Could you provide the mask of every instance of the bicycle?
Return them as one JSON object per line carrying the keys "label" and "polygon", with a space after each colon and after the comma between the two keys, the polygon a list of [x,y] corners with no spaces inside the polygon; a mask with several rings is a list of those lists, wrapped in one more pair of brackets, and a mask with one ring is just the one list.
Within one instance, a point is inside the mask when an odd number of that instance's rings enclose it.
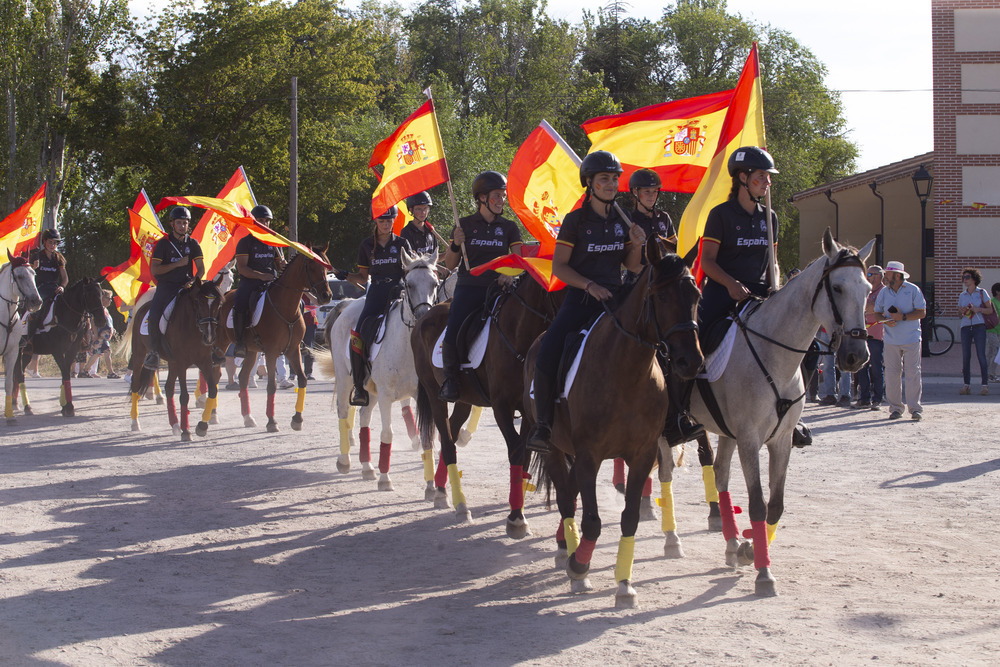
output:
{"label": "bicycle", "polygon": [[[940,356],[945,354],[954,346],[955,334],[947,325],[937,323],[933,319],[925,332],[928,337],[927,349],[931,356]],[[931,304],[935,317],[943,314],[943,310],[936,302]]]}

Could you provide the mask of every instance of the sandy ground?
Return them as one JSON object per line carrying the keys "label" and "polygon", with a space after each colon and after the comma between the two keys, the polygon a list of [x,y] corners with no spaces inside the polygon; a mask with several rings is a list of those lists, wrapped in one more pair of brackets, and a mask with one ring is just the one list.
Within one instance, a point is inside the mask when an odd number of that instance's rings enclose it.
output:
{"label": "sandy ground", "polygon": [[[392,494],[361,478],[357,462],[347,476],[335,472],[337,422],[331,405],[332,381],[310,383],[303,432],[288,429],[294,397],[288,390],[278,395],[279,435],[242,427],[235,392],[220,392],[223,423],[192,443],[179,443],[167,426],[164,408],[142,402],[143,433],[130,433],[125,386],[120,380],[74,380],[76,418],[59,417],[55,379],[29,380],[35,417],[22,417],[14,428],[0,425],[0,665],[261,665],[762,664],[995,664],[1000,646],[1000,550],[995,507],[1000,470],[996,423],[997,396],[958,397],[956,378],[927,377],[924,422],[887,422],[887,413],[809,406],[805,414],[818,437],[815,446],[793,452],[784,517],[771,551],[780,597],[755,599],[752,568],[726,568],[722,534],[707,532],[705,499],[694,449],[673,484],[686,559],[665,560],[659,522],[640,524],[634,573],[640,609],[615,611],[613,574],[622,502],[610,484],[611,464],[602,469],[601,500],[605,529],[594,556],[591,594],[571,595],[565,573],[554,568],[556,513],[529,494],[526,511],[534,534],[518,542],[505,537],[507,470],[503,443],[489,413],[458,460],[475,525],[457,525],[452,510],[437,510],[424,500],[422,469],[397,412]],[[264,389],[252,390],[253,410],[263,425]],[[745,505],[746,491],[739,476],[733,501]]]}

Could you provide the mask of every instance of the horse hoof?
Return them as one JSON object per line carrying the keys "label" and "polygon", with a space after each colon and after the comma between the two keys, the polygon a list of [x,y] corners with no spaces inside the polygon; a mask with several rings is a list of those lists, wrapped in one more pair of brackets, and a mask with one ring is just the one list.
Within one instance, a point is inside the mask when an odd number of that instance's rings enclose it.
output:
{"label": "horse hoof", "polygon": [[670,532],[666,534],[664,546],[664,557],[673,559],[684,558],[685,554],[680,540],[677,536],[675,532]]}
{"label": "horse hoof", "polygon": [[770,571],[770,567],[763,567],[758,570],[758,575],[755,581],[755,596],[760,597],[776,597],[778,594],[776,588],[776,581]]}
{"label": "horse hoof", "polygon": [[440,487],[435,487],[434,505],[436,509],[446,509],[450,508],[450,502],[447,493]]}
{"label": "horse hoof", "polygon": [[200,421],[196,427],[196,434],[200,437],[206,437],[208,430],[208,422]]}
{"label": "horse hoof", "polygon": [[726,541],[725,560],[727,566],[736,568],[738,566],[737,551],[740,545],[739,539],[734,537]]}
{"label": "horse hoof", "polygon": [[181,429],[179,425],[179,423],[176,423],[172,425],[172,431],[175,437],[180,436],[181,434]]}
{"label": "horse hoof", "polygon": [[618,583],[615,600],[615,605],[616,609],[631,609],[638,608],[638,602],[637,593],[628,580],[624,580]]}
{"label": "horse hoof", "polygon": [[569,556],[566,548],[558,548],[554,560],[556,570],[561,571],[566,569]]}
{"label": "horse hoof", "polygon": [[708,528],[709,532],[722,532],[722,521],[721,517],[708,516]]}
{"label": "horse hoof", "polygon": [[209,424],[216,425],[220,424],[217,412],[214,408],[209,419]]}
{"label": "horse hoof", "polygon": [[158,395],[157,397],[156,395],[156,405],[163,405],[164,403],[164,398],[162,395]]}
{"label": "horse hoof", "polygon": [[455,508],[455,512],[456,520],[460,523],[470,525],[474,524],[471,513],[465,503],[459,503]]}
{"label": "horse hoof", "polygon": [[74,407],[70,404],[66,404],[68,405],[63,406],[61,412],[64,417],[75,417],[75,412]]}
{"label": "horse hoof", "polygon": [[381,491],[390,492],[394,491],[394,487],[391,480],[387,474],[381,474],[379,478],[377,490]]}
{"label": "horse hoof", "polygon": [[342,454],[338,456],[336,463],[337,470],[342,474],[345,474],[349,472],[351,468],[351,465],[349,456],[345,454]]}
{"label": "horse hoof", "polygon": [[191,440],[191,435],[189,431],[183,431],[181,434],[181,438],[180,438],[182,442],[190,442]]}
{"label": "horse hoof", "polygon": [[27,416],[34,415],[33,411],[30,406],[31,405],[25,405],[23,408],[23,414]]}
{"label": "horse hoof", "polygon": [[131,422],[131,431],[134,432],[140,432],[141,430],[140,424],[138,420],[134,418]]}
{"label": "horse hoof", "polygon": [[737,550],[737,560],[739,565],[746,566],[754,563],[754,550],[752,541],[746,541],[741,543]]}
{"label": "horse hoof", "polygon": [[593,591],[593,587],[587,576],[580,579],[571,579],[571,593],[576,594],[581,594],[588,593]]}
{"label": "horse hoof", "polygon": [[509,538],[516,539],[523,539],[531,534],[528,523],[525,519],[520,518],[515,520],[507,519],[506,526],[506,533]]}
{"label": "horse hoof", "polygon": [[365,481],[373,481],[377,478],[375,470],[371,467],[370,463],[362,463],[362,479]]}
{"label": "horse hoof", "polygon": [[204,393],[196,398],[195,406],[199,408],[204,408],[206,404],[207,397]]}
{"label": "horse hoof", "polygon": [[464,447],[470,442],[472,438],[472,434],[466,428],[462,428],[456,441],[456,445],[460,447]]}
{"label": "horse hoof", "polygon": [[6,421],[7,426],[15,426],[17,422],[16,418],[10,417],[12,418],[7,418]]}
{"label": "horse hoof", "polygon": [[302,419],[301,413],[295,413],[291,420],[291,428],[295,431],[301,431],[302,429],[303,417]]}
{"label": "horse hoof", "polygon": [[272,419],[268,421],[266,428],[267,432],[272,433],[276,433],[279,431],[277,423]]}
{"label": "horse hoof", "polygon": [[427,481],[425,489],[425,501],[434,503],[435,499],[436,493],[437,492],[433,481]]}
{"label": "horse hoof", "polygon": [[419,435],[411,437],[411,447],[413,451],[422,451],[423,447]]}
{"label": "horse hoof", "polygon": [[640,502],[639,519],[640,522],[647,521],[659,521],[660,519],[659,515],[655,507],[653,506],[651,497],[647,496],[642,498]]}
{"label": "horse hoof", "polygon": [[244,415],[244,427],[256,427],[257,425],[255,419],[250,415]]}

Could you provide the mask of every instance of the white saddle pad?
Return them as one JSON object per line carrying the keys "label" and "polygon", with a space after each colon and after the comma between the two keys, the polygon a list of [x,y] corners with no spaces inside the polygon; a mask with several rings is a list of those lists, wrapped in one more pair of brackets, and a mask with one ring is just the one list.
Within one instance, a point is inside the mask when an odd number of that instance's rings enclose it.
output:
{"label": "white saddle pad", "polygon": [[[49,308],[41,322],[41,325],[36,328],[35,333],[41,333],[48,332],[54,324],[54,300],[50,304]],[[26,313],[25,317],[27,317]]]}
{"label": "white saddle pad", "polygon": [[[380,322],[379,326],[369,350],[369,362],[374,362],[380,351],[385,334],[387,317],[391,315],[395,308],[400,305],[398,300],[389,310],[386,316]],[[349,368],[350,362],[351,342],[349,336],[344,349],[344,354]]]}
{"label": "white saddle pad", "polygon": [[[704,363],[704,372],[696,376],[700,379],[706,379],[710,382],[714,382],[718,380],[724,372],[728,364],[736,337],[738,327],[731,324],[728,331],[722,342],[706,359]],[[753,301],[748,301],[744,306],[740,313],[741,318],[745,313],[747,309]],[[731,321],[733,318],[726,318]]]}
{"label": "white saddle pad", "polygon": [[[572,363],[567,373],[563,391],[558,398],[562,399],[567,397],[577,374],[581,360],[589,338],[589,334],[597,324],[605,315],[603,312],[594,322],[590,329],[584,331],[584,338],[579,347]],[[531,398],[534,398],[533,387],[533,379],[530,391]]]}
{"label": "white saddle pad", "polygon": [[[170,301],[166,307],[160,321],[159,326],[161,334],[166,333],[167,324],[174,308],[175,307],[176,297]],[[147,309],[140,326],[140,333],[144,335],[149,335],[148,323],[149,317],[149,312]]]}
{"label": "white saddle pad", "polygon": [[[262,313],[266,293],[264,291],[258,299],[252,311],[253,315],[251,321],[250,326],[254,326],[258,324]],[[233,329],[233,309],[230,309],[226,322],[227,329]]]}
{"label": "white saddle pad", "polygon": [[[484,357],[487,346],[491,324],[491,319],[487,319],[486,323],[476,338],[469,351],[469,361],[461,364],[461,369],[475,369],[480,366]],[[448,328],[445,327],[436,342],[432,356],[432,362],[435,368],[443,368],[442,351],[443,339]]]}

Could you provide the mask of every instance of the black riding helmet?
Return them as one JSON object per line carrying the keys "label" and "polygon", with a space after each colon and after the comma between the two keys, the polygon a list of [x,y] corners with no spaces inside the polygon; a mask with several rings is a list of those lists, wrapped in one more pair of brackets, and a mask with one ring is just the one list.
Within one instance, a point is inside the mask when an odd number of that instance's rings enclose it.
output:
{"label": "black riding helmet", "polygon": [[614,154],[607,151],[599,150],[588,154],[582,161],[580,167],[580,180],[581,184],[584,188],[588,188],[588,179],[592,177],[596,174],[604,172],[615,173],[619,175],[623,173],[623,169],[619,160]]}
{"label": "black riding helmet", "polygon": [[635,190],[642,188],[655,188],[659,189],[661,185],[661,178],[653,169],[643,168],[632,173],[629,180],[629,190],[634,193]]}
{"label": "black riding helmet", "polygon": [[738,172],[743,171],[748,172],[759,169],[772,173],[779,173],[775,167],[775,163],[771,155],[765,150],[755,146],[746,146],[737,149],[730,156],[728,162],[728,169],[730,176],[735,177]]}
{"label": "black riding helmet", "polygon": [[488,195],[492,190],[506,190],[507,184],[507,178],[502,174],[495,171],[484,171],[477,176],[474,181],[472,187],[472,192],[474,200],[478,203],[480,194]]}
{"label": "black riding helmet", "polygon": [[178,206],[173,208],[170,214],[170,219],[171,221],[183,219],[183,220],[191,221],[191,215],[189,209],[182,206]]}
{"label": "black riding helmet", "polygon": [[57,242],[61,241],[61,237],[56,229],[45,229],[41,235],[41,239],[43,243],[49,240],[54,240]]}
{"label": "black riding helmet", "polygon": [[406,198],[405,201],[407,207],[412,212],[414,207],[422,205],[433,206],[432,199],[428,192],[422,191]]}
{"label": "black riding helmet", "polygon": [[261,205],[257,205],[250,212],[251,216],[255,219],[266,219],[270,220],[274,218],[271,211],[268,207]]}
{"label": "black riding helmet", "polygon": [[375,218],[375,221],[386,220],[394,220],[398,215],[398,207],[395,205],[393,205],[379,216]]}

